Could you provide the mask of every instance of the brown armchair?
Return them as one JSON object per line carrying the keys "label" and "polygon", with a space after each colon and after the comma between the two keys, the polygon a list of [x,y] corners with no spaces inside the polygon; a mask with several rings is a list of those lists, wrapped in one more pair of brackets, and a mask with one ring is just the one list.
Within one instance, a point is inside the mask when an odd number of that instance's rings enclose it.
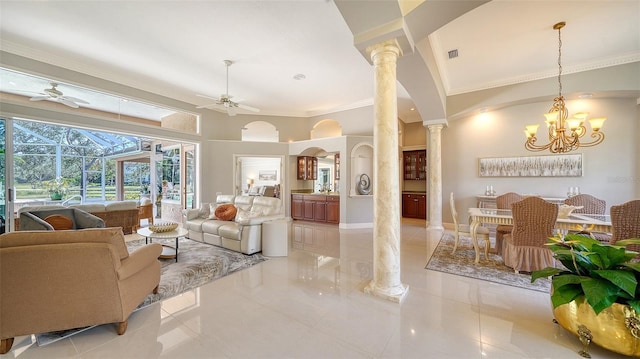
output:
{"label": "brown armchair", "polygon": [[17,231],[0,235],[0,269],[2,276],[0,282],[0,354],[10,351],[15,336],[63,330],[107,323],[118,323],[117,334],[122,335],[126,330],[128,317],[145,298],[148,294],[157,292],[161,266],[158,260],[162,250],[161,245],[156,243],[140,248],[129,255],[121,228],[96,228],[91,229],[60,231]]}
{"label": "brown armchair", "polygon": [[504,236],[503,258],[506,266],[513,268],[516,273],[521,271],[530,272],[556,265],[551,250],[544,245],[552,235],[558,213],[558,205],[548,202],[538,197],[527,197],[522,200],[512,204],[513,226],[512,232]]}
{"label": "brown armchair", "polygon": [[[613,230],[610,244],[614,244],[620,240],[634,238],[640,238],[640,200],[633,200],[619,205],[615,205],[611,207],[610,212]],[[640,245],[629,245],[627,248],[634,251],[640,252]]]}
{"label": "brown armchair", "polygon": [[[524,197],[516,193],[512,192],[508,192],[496,197],[496,207],[499,209],[506,209],[511,210],[511,205],[515,202],[522,200]],[[498,255],[502,255],[503,239],[504,235],[511,233],[513,226],[511,225],[498,225],[496,228],[496,251]]]}

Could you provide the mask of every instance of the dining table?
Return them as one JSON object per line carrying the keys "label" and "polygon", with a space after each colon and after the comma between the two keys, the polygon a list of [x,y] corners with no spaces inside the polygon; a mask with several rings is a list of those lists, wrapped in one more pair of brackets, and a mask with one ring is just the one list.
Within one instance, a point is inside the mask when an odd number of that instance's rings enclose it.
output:
{"label": "dining table", "polygon": [[[555,229],[561,231],[587,231],[607,233],[612,233],[612,224],[610,215],[573,213],[565,217],[558,217],[554,226]],[[477,232],[478,226],[485,224],[508,225],[513,225],[513,218],[511,210],[507,209],[469,208],[469,215],[471,220],[470,229],[475,255],[475,264],[479,263],[480,257],[480,250],[478,245]],[[489,259],[488,255],[490,247],[490,242],[488,238],[485,241],[485,259]]]}

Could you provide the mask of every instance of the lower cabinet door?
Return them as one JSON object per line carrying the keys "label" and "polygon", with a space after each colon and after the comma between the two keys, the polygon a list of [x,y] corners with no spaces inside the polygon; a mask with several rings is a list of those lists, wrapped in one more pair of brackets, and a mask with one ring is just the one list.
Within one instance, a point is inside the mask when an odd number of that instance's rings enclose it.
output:
{"label": "lower cabinet door", "polygon": [[326,210],[327,204],[328,203],[319,201],[314,203],[314,220],[317,222],[325,222],[326,220]]}

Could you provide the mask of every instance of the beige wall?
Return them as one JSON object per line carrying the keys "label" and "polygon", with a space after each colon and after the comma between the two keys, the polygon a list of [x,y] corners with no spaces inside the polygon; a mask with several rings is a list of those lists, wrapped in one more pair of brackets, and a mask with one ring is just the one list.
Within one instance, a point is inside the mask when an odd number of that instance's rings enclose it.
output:
{"label": "beige wall", "polygon": [[411,123],[403,124],[402,141],[402,147],[421,146],[426,146],[427,136],[426,138],[427,129],[423,126],[422,122],[415,122]]}
{"label": "beige wall", "polygon": [[[635,98],[620,99],[596,99],[566,102],[571,114],[583,110],[595,116],[609,117],[602,129],[606,135],[605,142],[595,147],[582,148],[574,153],[582,153],[584,176],[578,177],[478,177],[478,158],[497,157],[551,155],[547,152],[529,152],[524,147],[525,137],[523,131],[525,124],[541,123],[538,136],[540,142],[546,143],[543,113],[548,111],[551,101],[514,106],[449,122],[448,128],[444,129],[442,141],[443,187],[444,200],[453,191],[460,204],[458,210],[462,214],[465,208],[477,206],[475,196],[482,193],[487,185],[492,185],[498,194],[510,191],[556,197],[564,197],[569,186],[579,186],[582,193],[588,193],[606,200],[607,207],[640,197],[640,182],[637,175],[639,164],[638,154],[640,150],[637,139],[640,132],[639,110]],[[443,220],[451,222],[451,217],[447,199],[443,204]]]}

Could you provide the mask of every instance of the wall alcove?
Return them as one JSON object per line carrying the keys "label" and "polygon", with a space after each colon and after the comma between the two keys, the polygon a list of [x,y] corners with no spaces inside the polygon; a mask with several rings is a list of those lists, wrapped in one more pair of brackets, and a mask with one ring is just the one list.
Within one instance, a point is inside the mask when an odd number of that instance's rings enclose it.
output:
{"label": "wall alcove", "polygon": [[[373,146],[369,143],[358,143],[352,149],[350,157],[351,177],[349,181],[349,195],[353,197],[358,196],[371,196],[375,190],[372,185],[373,179]],[[358,186],[361,180],[361,175],[366,174],[370,180],[371,191],[365,195],[359,193]]]}

